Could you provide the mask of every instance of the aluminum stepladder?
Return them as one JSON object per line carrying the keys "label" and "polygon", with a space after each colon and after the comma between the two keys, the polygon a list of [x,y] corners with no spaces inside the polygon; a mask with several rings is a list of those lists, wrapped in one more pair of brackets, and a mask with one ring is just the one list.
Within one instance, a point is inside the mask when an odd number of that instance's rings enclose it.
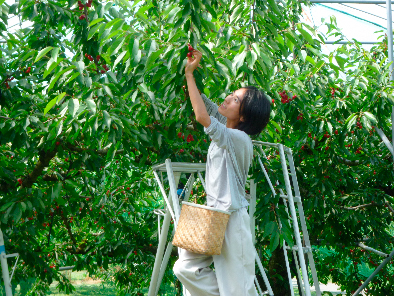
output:
{"label": "aluminum stepladder", "polygon": [[[6,255],[4,243],[3,233],[2,232],[0,228],[0,257],[2,272],[3,279],[5,288],[6,296],[12,296],[12,290],[11,281],[16,267],[18,262],[19,256],[19,254],[17,253]],[[17,257],[17,259],[13,268],[11,276],[9,274],[7,259],[12,257]]]}
{"label": "aluminum stepladder", "polygon": [[[286,264],[289,282],[291,290],[291,295],[294,296],[291,273],[287,254],[287,250],[292,250],[297,270],[297,275],[301,288],[300,295],[305,296],[311,296],[311,292],[308,275],[307,264],[306,265],[304,254],[307,254],[310,268],[317,296],[321,296],[320,288],[314,261],[305,219],[294,163],[293,157],[291,149],[281,144],[253,141],[253,144],[258,147],[259,151],[265,159],[266,157],[262,147],[264,146],[278,149],[286,188],[286,194],[280,189],[280,194],[286,207],[286,212],[290,207],[290,216],[292,221],[294,236],[296,243],[291,249],[283,239],[283,248]],[[259,155],[257,155],[258,161],[274,196],[276,195],[275,190]],[[305,245],[303,247],[300,233],[295,203],[297,204],[298,213]],[[291,177],[295,195],[293,197],[293,193],[289,177],[289,174]],[[278,227],[282,227],[280,223]]]}
{"label": "aluminum stepladder", "polygon": [[[157,296],[173,247],[172,242],[167,242],[168,235],[171,219],[174,221],[174,230],[177,226],[180,212],[179,198],[177,193],[177,187],[182,173],[190,173],[190,176],[184,188],[183,192],[180,196],[185,195],[184,200],[188,201],[195,178],[196,173],[205,190],[206,187],[202,173],[206,168],[206,163],[188,163],[172,162],[168,158],[164,164],[157,165],[152,167],[154,175],[166,204],[166,209],[154,211],[158,214],[159,226],[158,232],[159,234],[159,245],[157,251],[149,289],[148,296]],[[263,293],[255,276],[255,283],[260,295],[267,295],[274,296],[260,259],[255,249],[256,260],[265,284],[268,290]],[[167,172],[167,176],[170,188],[169,197],[167,195],[164,187],[163,172]],[[252,206],[249,210],[249,215],[253,218],[256,202],[251,201]],[[256,198],[255,190],[251,189],[251,200]],[[160,216],[164,216],[162,226],[160,229]],[[254,221],[250,223],[254,226]],[[167,248],[164,247],[167,243]]]}

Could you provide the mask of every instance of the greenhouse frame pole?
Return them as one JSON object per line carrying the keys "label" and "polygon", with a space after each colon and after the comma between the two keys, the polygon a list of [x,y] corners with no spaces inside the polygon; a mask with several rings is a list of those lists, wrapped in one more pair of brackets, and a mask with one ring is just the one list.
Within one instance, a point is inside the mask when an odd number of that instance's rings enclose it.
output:
{"label": "greenhouse frame pole", "polygon": [[[392,0],[381,1],[359,0],[309,0],[313,3],[339,3],[370,4],[386,4],[387,16],[387,42],[388,58],[390,65],[389,67],[390,71],[390,75],[389,79],[391,82],[394,81],[394,75],[393,52],[393,39],[392,16]],[[358,295],[369,283],[376,275],[390,260],[394,255],[394,249],[390,254],[378,267],[370,276],[357,290],[353,295],[354,296]],[[386,137],[383,132],[377,128],[377,131],[385,144],[390,151],[392,155],[394,161],[394,149],[393,151],[394,143],[394,105],[392,108],[391,120],[392,122],[392,143],[390,144],[388,140],[384,141]]]}
{"label": "greenhouse frame pole", "polygon": [[12,288],[9,273],[7,261],[7,258],[5,250],[3,234],[0,228],[0,257],[2,272],[3,279],[6,296],[12,296]]}
{"label": "greenhouse frame pole", "polygon": [[320,3],[324,4],[335,3],[341,4],[345,3],[352,4],[386,4],[386,1],[382,0],[342,0],[310,0],[311,3]]}
{"label": "greenhouse frame pole", "polygon": [[[392,1],[390,0],[385,0],[387,1],[386,5],[387,11],[387,36],[388,40],[387,41],[388,45],[387,50],[388,48],[388,57],[390,65],[390,81],[394,81],[394,76],[393,69],[394,71],[393,58],[393,39],[392,18],[392,13],[391,9],[392,5]],[[393,125],[394,124],[394,105],[392,108],[392,113],[391,117],[392,125]],[[393,126],[392,127],[392,145],[394,145],[394,130]],[[394,155],[392,152],[392,154],[394,160]]]}

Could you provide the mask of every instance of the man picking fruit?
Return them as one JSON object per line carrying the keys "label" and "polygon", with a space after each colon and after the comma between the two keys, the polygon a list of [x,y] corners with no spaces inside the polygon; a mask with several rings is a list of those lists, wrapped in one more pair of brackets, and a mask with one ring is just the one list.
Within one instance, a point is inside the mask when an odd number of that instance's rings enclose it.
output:
{"label": "man picking fruit", "polygon": [[[230,296],[256,296],[257,292],[254,285],[255,271],[255,254],[250,227],[249,215],[247,211],[248,203],[245,197],[245,185],[253,155],[253,145],[249,135],[257,135],[268,125],[271,108],[271,103],[263,92],[257,88],[252,86],[243,87],[229,94],[219,108],[204,95],[200,95],[194,79],[193,72],[197,68],[202,57],[202,53],[189,45],[189,51],[185,71],[189,94],[197,121],[204,126],[204,132],[209,135],[212,141],[208,151],[206,167],[206,179],[207,205],[222,210],[232,212],[226,230],[221,255],[208,256],[194,253],[182,249],[179,258],[175,264],[173,269],[176,275],[188,291],[185,295],[192,296],[211,296],[215,295]],[[213,261],[216,270],[214,271],[209,267]]]}

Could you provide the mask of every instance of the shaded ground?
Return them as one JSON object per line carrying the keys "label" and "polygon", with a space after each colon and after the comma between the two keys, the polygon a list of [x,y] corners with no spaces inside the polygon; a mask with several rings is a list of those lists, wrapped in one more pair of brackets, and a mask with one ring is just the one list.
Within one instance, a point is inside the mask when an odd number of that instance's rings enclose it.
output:
{"label": "shaded ground", "polygon": [[[95,280],[89,277],[86,271],[78,271],[76,272],[69,272],[68,276],[71,280],[76,290],[72,295],[80,296],[84,295],[97,296],[116,296],[116,290],[114,287],[104,284],[103,284],[101,280]],[[332,292],[332,295],[342,295],[338,288],[335,284],[330,283],[327,285],[321,285],[321,291],[328,291]],[[56,282],[50,286],[50,291],[47,295],[65,296],[68,294],[59,293],[56,287]],[[295,292],[295,296],[299,296],[300,295],[297,289],[297,284],[294,278],[293,283]],[[16,290],[15,296],[25,296],[20,293],[20,286]],[[311,287],[312,296],[316,296],[314,287]],[[168,293],[167,296],[171,296],[176,295],[172,293]],[[148,291],[147,290],[143,292],[147,295]]]}

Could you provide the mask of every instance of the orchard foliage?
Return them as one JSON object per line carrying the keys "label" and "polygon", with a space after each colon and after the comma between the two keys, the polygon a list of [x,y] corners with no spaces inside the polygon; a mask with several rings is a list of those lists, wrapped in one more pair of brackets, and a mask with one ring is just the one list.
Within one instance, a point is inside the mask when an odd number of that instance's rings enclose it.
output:
{"label": "orchard foliage", "polygon": [[[195,75],[198,88],[215,102],[225,97],[226,93],[246,85],[257,85],[266,90],[273,103],[272,121],[258,140],[282,143],[294,150],[299,183],[313,243],[329,244],[336,249],[315,253],[321,281],[325,281],[330,276],[349,292],[357,287],[374,265],[367,259],[375,255],[358,252],[353,242],[367,237],[366,244],[386,252],[393,248],[390,226],[392,215],[392,158],[376,132],[378,128],[389,136],[391,107],[394,101],[387,62],[387,42],[383,41],[367,52],[355,41],[326,56],[320,50],[325,37],[299,21],[302,10],[300,1],[211,1],[207,0],[157,1],[40,1],[22,0],[10,6],[1,1],[0,34],[7,41],[0,44],[0,226],[5,236],[7,253],[19,252],[22,260],[15,273],[15,282],[31,277],[38,278],[29,293],[40,296],[54,279],[60,282],[59,288],[72,293],[73,287],[57,270],[61,266],[74,264],[76,269],[87,269],[91,274],[114,280],[121,294],[136,295],[149,285],[157,242],[157,219],[152,210],[163,206],[149,167],[170,157],[173,161],[204,162],[209,143],[201,127],[195,122],[185,86],[184,69],[189,43],[203,53],[202,66]],[[291,230],[284,207],[268,191],[257,165],[251,172],[259,181],[257,245],[262,248],[269,240],[271,252],[285,239],[291,244]],[[393,271],[387,268],[373,285],[372,295],[388,292]],[[22,29],[13,35],[6,32],[7,19],[18,14],[23,20],[32,22],[31,28]],[[270,161],[266,163],[274,179],[282,179],[276,152],[267,150]],[[327,252],[342,262],[333,269],[325,264]],[[335,20],[330,21],[327,34],[337,34]],[[358,262],[357,268],[346,264],[351,256]],[[169,270],[164,280],[174,281]],[[205,194],[196,189],[195,198]],[[280,231],[278,227],[279,219],[285,227]]]}

